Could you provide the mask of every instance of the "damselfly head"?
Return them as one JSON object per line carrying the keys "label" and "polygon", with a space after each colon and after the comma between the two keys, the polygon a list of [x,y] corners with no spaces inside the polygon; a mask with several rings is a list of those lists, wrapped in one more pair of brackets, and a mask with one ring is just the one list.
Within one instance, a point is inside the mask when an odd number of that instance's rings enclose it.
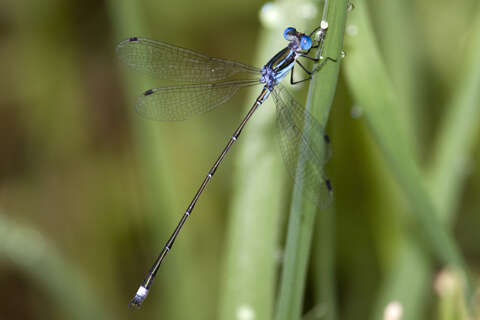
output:
{"label": "damselfly head", "polygon": [[284,31],[283,35],[285,39],[291,43],[290,47],[298,48],[299,47],[303,50],[308,50],[311,48],[312,44],[312,40],[309,36],[299,32],[294,28],[293,27],[289,27],[284,30]]}

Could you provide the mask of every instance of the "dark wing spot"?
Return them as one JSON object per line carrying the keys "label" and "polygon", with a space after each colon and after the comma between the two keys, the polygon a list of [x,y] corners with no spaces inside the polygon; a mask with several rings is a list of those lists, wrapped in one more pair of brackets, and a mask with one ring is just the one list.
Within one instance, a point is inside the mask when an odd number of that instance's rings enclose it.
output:
{"label": "dark wing spot", "polygon": [[332,187],[331,183],[329,179],[326,179],[325,182],[327,187],[329,191],[332,191]]}
{"label": "dark wing spot", "polygon": [[324,138],[325,141],[328,145],[330,143],[330,139],[328,135],[326,134],[325,133]]}
{"label": "dark wing spot", "polygon": [[148,90],[144,92],[144,96],[147,96],[153,94],[154,91],[151,89]]}
{"label": "dark wing spot", "polygon": [[133,37],[128,39],[130,40],[128,41],[133,42],[138,41],[138,38],[137,37]]}

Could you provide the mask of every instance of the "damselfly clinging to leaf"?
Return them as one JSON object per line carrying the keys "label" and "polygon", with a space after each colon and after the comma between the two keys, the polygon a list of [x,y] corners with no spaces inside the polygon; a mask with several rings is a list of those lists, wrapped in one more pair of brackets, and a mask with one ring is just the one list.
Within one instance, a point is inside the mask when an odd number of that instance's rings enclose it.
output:
{"label": "damselfly clinging to leaf", "polygon": [[[283,34],[289,45],[278,52],[260,69],[229,60],[208,57],[193,51],[161,42],[135,37],[122,41],[117,48],[117,53],[123,63],[136,70],[149,73],[156,77],[182,83],[182,85],[162,87],[147,90],[139,97],[136,107],[138,113],[147,118],[159,120],[183,120],[190,116],[208,111],[227,101],[241,88],[257,85],[263,85],[263,89],[215,162],[209,171],[172,234],[129,305],[139,306],[146,297],[161,263],[172,246],[183,225],[192,212],[201,194],[252,115],[271,93],[276,106],[277,124],[282,156],[291,176],[302,181],[305,187],[303,194],[318,206],[327,206],[332,198],[332,187],[322,168],[330,157],[329,139],[323,128],[313,116],[292,98],[288,91],[279,83],[289,72],[291,85],[310,80],[312,76],[328,59],[335,60],[328,58],[319,63],[311,72],[298,60],[304,58],[317,62],[321,59],[308,56],[312,49],[322,47],[328,24],[323,20],[322,25],[308,34],[302,33],[291,27],[286,28]],[[306,75],[303,79],[297,81],[293,79],[293,70],[296,63]],[[233,77],[245,76],[243,80],[227,80]]]}

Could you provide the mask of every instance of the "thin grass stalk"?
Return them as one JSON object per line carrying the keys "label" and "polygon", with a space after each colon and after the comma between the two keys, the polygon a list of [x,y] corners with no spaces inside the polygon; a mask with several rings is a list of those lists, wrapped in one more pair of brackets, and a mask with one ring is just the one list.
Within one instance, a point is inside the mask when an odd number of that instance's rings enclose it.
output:
{"label": "thin grass stalk", "polygon": [[314,228],[312,252],[312,264],[314,283],[314,308],[322,310],[322,319],[327,320],[333,320],[337,319],[337,309],[335,275],[335,230],[336,222],[335,215],[336,211],[333,206],[317,215]]}
{"label": "thin grass stalk", "polygon": [[[314,207],[310,200],[302,197],[303,184],[296,182],[294,187],[287,234],[287,240],[280,285],[278,301],[275,315],[275,319],[280,320],[300,319],[302,315],[305,285],[307,268],[309,260],[316,214],[318,208]],[[316,74],[310,83],[306,107],[319,121],[325,128],[336,88],[340,64],[347,7],[347,1],[329,1],[326,9],[329,26],[325,43],[325,48],[323,54],[337,60],[337,63],[326,63],[320,72]],[[331,277],[333,268],[326,267],[324,271]],[[331,216],[321,222],[332,224]],[[329,298],[329,303],[333,309],[333,298]],[[332,288],[331,283],[326,282],[325,287]],[[331,265],[332,261],[325,261],[326,266]]]}
{"label": "thin grass stalk", "polygon": [[[480,31],[480,13],[474,21],[470,36],[470,44],[466,53],[466,59],[461,61],[464,66],[460,70],[466,70],[465,74],[460,82],[452,100],[447,106],[445,115],[438,131],[439,135],[433,153],[432,161],[428,168],[429,189],[442,221],[448,225],[457,207],[462,188],[462,183],[466,177],[466,173],[471,156],[472,147],[478,139],[479,92],[480,82],[480,40],[476,36]],[[396,299],[403,302],[405,312],[404,316],[405,320],[422,318],[420,309],[425,308],[433,272],[430,259],[421,248],[411,243],[406,243],[398,255],[398,264],[387,277],[379,304],[379,309],[385,305],[385,301]],[[378,310],[377,315],[381,314],[382,310]]]}
{"label": "thin grass stalk", "polygon": [[[421,89],[415,71],[418,67],[419,63],[418,55],[421,50],[416,44],[417,30],[415,30],[415,18],[413,14],[413,1],[392,1],[374,0],[370,2],[375,9],[376,19],[379,26],[389,26],[377,29],[378,40],[384,59],[387,70],[392,77],[392,81],[397,91],[403,93],[399,97],[401,100],[400,105],[405,106],[398,110],[402,117],[401,122],[405,124],[406,130],[405,129],[406,138],[413,149],[415,153],[416,159],[419,159],[420,139],[417,139],[420,131],[419,114],[420,110],[419,92]],[[401,39],[402,46],[399,49],[399,39]]]}
{"label": "thin grass stalk", "polygon": [[[252,316],[259,319],[271,319],[273,315],[273,308],[275,293],[275,272],[277,267],[278,247],[282,201],[284,193],[283,180],[285,174],[272,133],[274,122],[274,109],[272,104],[267,100],[248,125],[242,136],[235,165],[234,181],[235,181],[232,203],[227,232],[225,268],[219,312],[221,319],[246,318]],[[264,64],[278,50],[286,44],[281,37],[283,29],[288,26],[293,26],[302,31],[306,20],[298,12],[300,7],[306,3],[302,1],[280,1],[262,8],[262,20],[269,30],[262,30],[259,37],[260,45],[256,65]],[[250,94],[249,104],[255,99],[259,92],[255,91]],[[274,13],[275,20],[269,20],[269,13]]]}
{"label": "thin grass stalk", "polygon": [[[464,293],[462,281],[461,277],[456,272],[446,269],[440,272],[436,277],[435,282],[435,289],[438,299],[436,317],[440,320],[470,320],[474,318],[469,316],[463,293]],[[473,308],[477,308],[476,304]]]}
{"label": "thin grass stalk", "polygon": [[414,156],[410,145],[403,134],[404,126],[398,122],[398,101],[377,48],[369,22],[365,2],[358,2],[357,8],[351,16],[350,24],[354,25],[357,31],[353,36],[347,37],[346,41],[350,54],[346,67],[347,79],[356,101],[363,107],[367,121],[378,144],[383,153],[387,163],[404,192],[413,212],[415,212],[417,220],[431,251],[444,263],[452,266],[462,271],[466,280],[467,278],[465,263],[453,239],[441,223],[437,212],[425,184],[424,180]]}
{"label": "thin grass stalk", "polygon": [[447,105],[445,114],[438,130],[438,137],[429,169],[429,187],[442,221],[449,223],[459,203],[463,184],[467,176],[471,162],[473,147],[478,141],[480,110],[480,37],[480,6],[476,5],[478,12],[472,23],[473,27],[469,34],[470,44],[463,60],[459,62],[464,73],[453,95],[452,101]]}
{"label": "thin grass stalk", "polygon": [[[448,105],[446,114],[439,130],[439,138],[433,153],[433,163],[430,167],[430,181],[429,188],[433,193],[433,200],[443,222],[447,222],[451,217],[461,191],[461,183],[465,178],[465,172],[472,146],[477,137],[478,125],[475,119],[478,118],[478,100],[479,74],[480,70],[478,56],[480,56],[479,41],[474,35],[479,33],[479,16],[473,22],[474,27],[471,31],[470,50],[467,55],[467,59],[462,60],[463,70],[468,70],[459,85],[452,102]],[[417,319],[424,316],[425,308],[429,294],[432,272],[431,261],[422,248],[417,246],[405,234],[406,238],[396,254],[395,267],[387,274],[379,296],[376,311],[372,318],[377,319],[383,313],[383,309],[388,302],[394,300],[401,301],[405,310],[404,319]],[[396,86],[397,91],[408,97],[412,94],[405,91],[405,86]],[[410,55],[403,49],[400,64],[405,63]],[[388,68],[397,74],[400,69],[411,69],[411,66],[395,67]],[[406,28],[401,29],[405,32],[404,38],[410,39],[415,36]],[[390,64],[398,64],[398,59],[388,59],[388,53],[386,61]],[[395,17],[386,18],[391,25],[393,19],[397,19],[398,10],[395,10]],[[392,39],[398,38],[389,33],[385,38]],[[391,5],[382,3],[382,7]],[[412,101],[416,106],[420,103]],[[405,76],[399,76],[401,80]]]}
{"label": "thin grass stalk", "polygon": [[[285,174],[274,140],[273,132],[274,116],[274,108],[269,98],[251,119],[240,137],[234,151],[234,167],[232,197],[227,226],[225,245],[225,258],[222,277],[219,310],[219,319],[271,319],[274,300],[275,274],[278,251],[277,247],[284,190],[282,182]],[[259,43],[255,65],[263,65],[276,49],[282,47],[281,30],[275,29],[261,29],[259,36]],[[248,109],[258,96],[260,85],[250,91],[246,100],[244,110]]]}
{"label": "thin grass stalk", "polygon": [[[430,273],[432,268],[430,259],[423,248],[419,247],[411,236],[403,230],[402,224],[404,220],[401,214],[405,209],[400,201],[401,194],[383,185],[382,192],[390,191],[390,198],[378,202],[379,206],[376,210],[385,212],[386,219],[379,223],[377,233],[381,249],[379,253],[379,265],[384,267],[381,271],[385,274],[370,318],[379,319],[383,316],[386,306],[393,301],[401,302],[403,309],[403,320],[410,320],[423,318],[427,309],[428,290],[431,283]],[[386,67],[392,77],[392,82],[402,101],[397,104],[403,106],[398,111],[401,118],[397,119],[405,126],[405,139],[412,148],[412,153],[416,160],[420,159],[420,139],[415,138],[421,134],[419,91],[421,87],[415,72],[419,65],[421,49],[415,46],[417,35],[411,1],[389,1],[375,0],[370,2],[374,8],[376,22],[378,26],[387,26],[376,30]],[[375,173],[377,181],[390,179],[390,172],[384,163],[378,163]],[[399,39],[403,39],[401,49],[398,45]],[[387,235],[384,230],[390,230]]]}

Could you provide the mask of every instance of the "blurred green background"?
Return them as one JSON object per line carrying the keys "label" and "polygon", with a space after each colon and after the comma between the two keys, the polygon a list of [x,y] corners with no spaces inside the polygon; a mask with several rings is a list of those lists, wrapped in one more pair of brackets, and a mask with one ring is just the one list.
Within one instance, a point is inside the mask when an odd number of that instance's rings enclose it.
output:
{"label": "blurred green background", "polygon": [[[229,273],[227,262],[230,202],[236,189],[238,146],[234,147],[208,187],[159,273],[152,291],[141,311],[128,310],[127,305],[212,163],[252,101],[241,93],[213,112],[178,123],[151,122],[134,114],[135,96],[160,83],[154,79],[142,78],[119,65],[115,57],[115,47],[120,40],[136,35],[169,42],[213,56],[228,58],[254,65],[261,65],[267,31],[275,32],[279,44],[267,49],[272,55],[282,48],[280,32],[259,17],[264,1],[181,0],[171,1],[21,1],[5,0],[0,11],[0,153],[0,319],[218,319],[228,294],[225,283],[241,274]],[[360,26],[347,21],[344,58],[327,129],[335,151],[326,169],[335,188],[335,203],[326,214],[334,216],[331,244],[334,289],[329,294],[335,302],[327,307],[315,292],[317,261],[313,252],[306,283],[304,312],[318,309],[320,315],[311,319],[380,319],[388,302],[400,301],[404,308],[404,319],[459,319],[459,303],[451,281],[446,284],[455,294],[444,294],[442,284],[451,277],[443,260],[430,250],[415,216],[419,208],[406,197],[392,170],[371,117],[364,121],[369,109],[355,98],[378,84],[348,65],[350,56],[363,49],[346,38],[355,36]],[[395,1],[353,1],[356,8],[347,15],[368,13],[379,51],[401,107],[402,123],[434,204],[464,258],[474,280],[480,272],[480,181],[478,73],[480,57],[480,6],[477,0],[449,1],[445,0]],[[277,255],[269,276],[278,280],[286,229],[290,181],[286,181],[275,237]],[[261,318],[240,308],[236,319],[252,320]],[[283,174],[267,177],[267,185],[283,185]],[[288,15],[279,17],[279,31],[290,24]],[[263,242],[262,234],[244,233],[244,237]],[[237,144],[254,143],[255,137],[247,134]],[[459,147],[442,153],[442,147],[448,148],[448,141]],[[435,164],[442,163],[444,154],[451,155],[445,166]],[[365,68],[377,61],[364,60]],[[464,114],[454,114],[464,104]],[[271,156],[281,159],[277,149]],[[247,160],[255,167],[256,158]]]}

